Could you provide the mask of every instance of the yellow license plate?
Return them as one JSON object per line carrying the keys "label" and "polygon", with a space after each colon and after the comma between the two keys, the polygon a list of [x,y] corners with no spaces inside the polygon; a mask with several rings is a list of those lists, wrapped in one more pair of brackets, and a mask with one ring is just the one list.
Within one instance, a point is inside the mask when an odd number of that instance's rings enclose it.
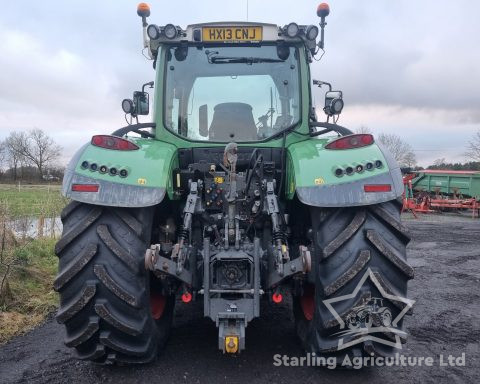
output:
{"label": "yellow license plate", "polygon": [[202,40],[205,42],[244,42],[261,41],[263,33],[262,27],[203,27],[202,30]]}

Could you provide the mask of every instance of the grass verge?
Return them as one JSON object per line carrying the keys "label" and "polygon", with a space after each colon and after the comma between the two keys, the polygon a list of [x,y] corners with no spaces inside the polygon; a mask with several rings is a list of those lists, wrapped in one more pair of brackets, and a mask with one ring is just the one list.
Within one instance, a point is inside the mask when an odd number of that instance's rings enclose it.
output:
{"label": "grass verge", "polygon": [[10,244],[4,240],[2,256],[2,261],[0,265],[0,284],[4,281],[0,293],[0,344],[4,343],[12,337],[28,331],[43,321],[47,315],[53,311],[58,305],[58,296],[51,286],[57,271],[57,258],[54,253],[55,239],[42,238],[42,239],[27,240],[23,244],[15,240],[10,240]]}

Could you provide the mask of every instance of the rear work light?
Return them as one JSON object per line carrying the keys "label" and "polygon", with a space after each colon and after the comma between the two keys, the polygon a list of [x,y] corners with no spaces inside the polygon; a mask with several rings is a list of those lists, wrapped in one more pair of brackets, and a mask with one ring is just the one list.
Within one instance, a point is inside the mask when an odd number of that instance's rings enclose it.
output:
{"label": "rear work light", "polygon": [[72,184],[71,190],[75,192],[98,192],[99,188],[99,185],[97,184]]}
{"label": "rear work light", "polygon": [[390,192],[392,188],[390,184],[367,184],[365,185],[364,186],[364,191],[367,192]]}
{"label": "rear work light", "polygon": [[106,135],[96,135],[92,137],[91,144],[100,147],[113,150],[119,150],[123,151],[138,150],[139,148],[137,145],[130,141],[116,136]]}
{"label": "rear work light", "polygon": [[374,143],[374,137],[370,134],[354,134],[352,135],[344,136],[329,143],[324,147],[327,149],[332,149],[337,150],[350,149],[364,147],[370,145]]}

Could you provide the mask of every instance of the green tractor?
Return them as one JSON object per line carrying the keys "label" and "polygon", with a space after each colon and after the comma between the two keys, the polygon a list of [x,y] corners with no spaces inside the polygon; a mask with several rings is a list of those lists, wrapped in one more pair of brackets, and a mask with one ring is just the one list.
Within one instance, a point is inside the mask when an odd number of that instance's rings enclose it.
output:
{"label": "green tractor", "polygon": [[[245,349],[245,333],[250,320],[259,317],[262,300],[278,306],[286,296],[292,303],[298,336],[307,352],[329,357],[389,355],[399,346],[391,340],[405,341],[401,318],[408,308],[407,282],[414,274],[406,259],[407,232],[400,222],[402,179],[399,166],[370,134],[355,134],[336,123],[343,107],[342,92],[332,90],[331,84],[311,79],[309,65],[324,46],[325,17],[330,13],[327,3],[319,6],[320,27],[291,24],[284,26],[247,22],[227,22],[190,25],[185,30],[178,26],[147,24],[150,8],[142,2],[136,11],[142,19],[144,48],[152,60],[156,78],[121,104],[131,123],[109,135],[97,135],[77,151],[67,168],[62,193],[73,201],[62,211],[63,233],[55,248],[59,261],[59,273],[53,285],[61,295],[57,320],[66,326],[66,345],[75,349],[78,358],[100,363],[144,363],[153,360],[169,335],[175,305],[189,306],[191,301],[203,301],[204,315],[212,319],[218,328],[218,348],[225,353],[238,353]],[[352,335],[344,335],[346,318],[377,296],[392,314],[394,326]],[[311,93],[313,86],[329,86],[325,99],[326,122],[317,121]],[[139,123],[138,116],[149,115],[149,88],[154,88],[152,122]]]}

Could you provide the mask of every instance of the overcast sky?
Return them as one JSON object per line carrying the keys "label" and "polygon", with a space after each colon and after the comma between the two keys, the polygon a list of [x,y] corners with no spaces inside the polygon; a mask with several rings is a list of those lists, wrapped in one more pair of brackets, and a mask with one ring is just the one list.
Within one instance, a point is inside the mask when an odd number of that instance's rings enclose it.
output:
{"label": "overcast sky", "polygon": [[[354,130],[366,125],[375,133],[383,132],[399,134],[414,147],[420,165],[426,165],[443,156],[451,161],[463,161],[466,143],[480,127],[480,2],[469,0],[446,1],[440,0],[403,1],[397,0],[331,0],[326,35],[326,54],[320,62],[313,62],[313,78],[332,82],[335,88],[343,90],[346,105],[339,123]],[[140,20],[136,14],[137,1],[125,0],[95,1],[24,0],[20,3],[3,2],[0,16],[0,140],[14,130],[43,129],[64,147],[64,161],[84,142],[97,133],[109,133],[125,123],[120,103],[142,84],[153,79],[152,64],[141,55],[142,41]],[[247,0],[178,0],[174,1],[150,1],[152,14],[148,21],[161,25],[172,23],[185,27],[189,24],[212,21],[247,20]],[[284,25],[292,21],[302,24],[317,24],[316,8],[318,1],[249,0],[249,20]],[[324,95],[318,91],[315,99],[320,105]]]}

